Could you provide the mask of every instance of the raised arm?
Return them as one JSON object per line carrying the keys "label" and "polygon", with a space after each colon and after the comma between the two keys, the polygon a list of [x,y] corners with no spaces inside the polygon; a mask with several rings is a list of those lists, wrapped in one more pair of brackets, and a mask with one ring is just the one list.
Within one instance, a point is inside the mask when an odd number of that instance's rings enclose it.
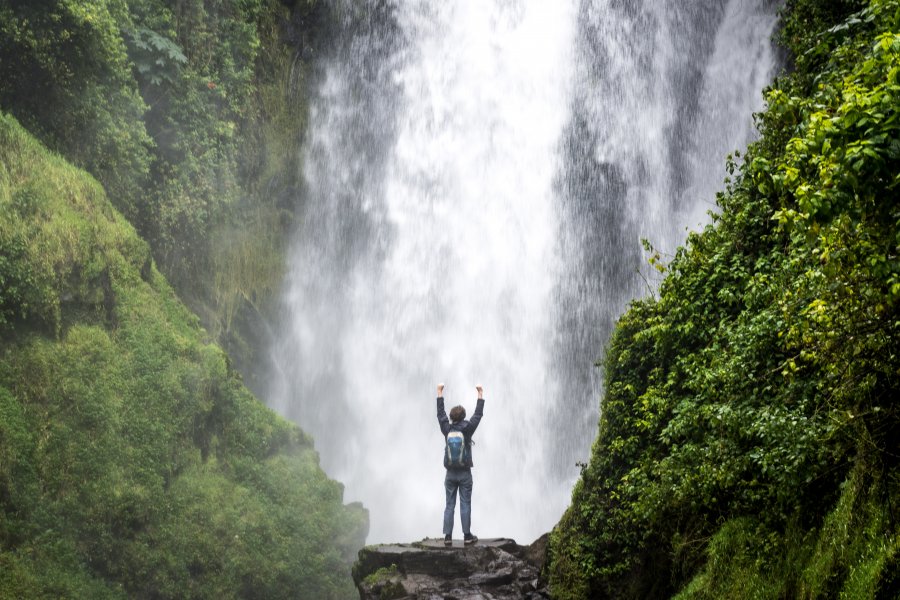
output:
{"label": "raised arm", "polygon": [[449,419],[445,411],[443,393],[444,384],[438,384],[437,389],[437,416],[442,434],[446,436],[449,431],[450,427]]}
{"label": "raised arm", "polygon": [[468,425],[464,431],[464,434],[471,436],[477,428],[483,415],[483,410],[485,401],[483,397],[483,388],[480,386],[475,386],[478,393],[477,405],[473,415],[469,420]]}

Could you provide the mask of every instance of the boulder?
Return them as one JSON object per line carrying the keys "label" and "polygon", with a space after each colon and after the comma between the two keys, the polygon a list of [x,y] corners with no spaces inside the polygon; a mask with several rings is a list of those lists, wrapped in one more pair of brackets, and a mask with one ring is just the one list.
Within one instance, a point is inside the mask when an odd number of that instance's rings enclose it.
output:
{"label": "boulder", "polygon": [[442,539],[425,539],[419,542],[368,546],[359,551],[358,560],[353,568],[353,577],[359,591],[361,600],[483,600],[544,599],[549,598],[546,583],[540,578],[546,546],[542,537],[531,546],[519,546],[514,540],[503,538],[485,539],[467,547],[459,539],[449,547],[444,546]]}

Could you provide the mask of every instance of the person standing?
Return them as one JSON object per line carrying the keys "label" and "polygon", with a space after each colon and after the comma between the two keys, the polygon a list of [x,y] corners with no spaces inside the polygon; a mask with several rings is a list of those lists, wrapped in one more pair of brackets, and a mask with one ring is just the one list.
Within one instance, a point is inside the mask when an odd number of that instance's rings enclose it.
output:
{"label": "person standing", "polygon": [[451,546],[457,494],[460,498],[460,517],[465,544],[474,544],[478,539],[471,531],[471,501],[473,482],[471,470],[473,466],[472,455],[472,437],[479,424],[483,414],[484,401],[482,386],[476,386],[478,397],[475,411],[470,420],[466,420],[466,409],[461,406],[455,406],[450,410],[449,419],[444,407],[443,384],[437,384],[437,417],[441,431],[445,438],[444,466],[446,470],[445,483],[446,501],[443,522],[444,545]]}

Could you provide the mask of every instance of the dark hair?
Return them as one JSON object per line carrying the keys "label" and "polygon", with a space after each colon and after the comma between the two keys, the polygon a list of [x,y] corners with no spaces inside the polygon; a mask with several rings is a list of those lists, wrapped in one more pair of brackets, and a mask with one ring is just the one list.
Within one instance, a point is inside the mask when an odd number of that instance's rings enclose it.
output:
{"label": "dark hair", "polygon": [[454,423],[458,422],[464,419],[466,415],[466,411],[464,407],[458,405],[452,408],[449,414],[450,420]]}

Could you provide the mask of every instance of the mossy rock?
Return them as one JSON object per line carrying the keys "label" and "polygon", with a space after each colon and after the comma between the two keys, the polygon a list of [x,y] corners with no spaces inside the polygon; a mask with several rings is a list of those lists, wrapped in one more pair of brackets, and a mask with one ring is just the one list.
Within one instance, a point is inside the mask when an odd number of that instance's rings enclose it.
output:
{"label": "mossy rock", "polygon": [[381,568],[365,577],[360,586],[367,590],[370,596],[376,597],[380,600],[394,600],[408,595],[401,582],[402,576],[396,564],[389,565],[391,566]]}

